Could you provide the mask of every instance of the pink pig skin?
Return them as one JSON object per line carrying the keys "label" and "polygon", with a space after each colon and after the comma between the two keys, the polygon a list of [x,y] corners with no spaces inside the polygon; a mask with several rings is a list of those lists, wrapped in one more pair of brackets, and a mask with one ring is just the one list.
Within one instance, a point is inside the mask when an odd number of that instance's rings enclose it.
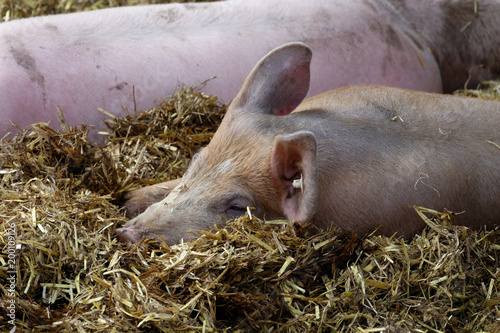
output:
{"label": "pink pig skin", "polygon": [[[288,42],[305,41],[316,55],[311,65],[312,78],[309,96],[348,85],[377,84],[433,92],[445,91],[462,87],[467,80],[470,68],[484,65],[480,73],[472,72],[471,85],[498,72],[490,60],[498,53],[498,33],[489,30],[499,27],[498,16],[490,13],[500,6],[492,1],[480,2],[478,15],[473,14],[473,0],[466,1],[468,11],[442,7],[450,1],[428,1],[429,6],[417,5],[423,1],[348,0],[244,0],[208,3],[155,5],[117,8],[88,12],[24,19],[0,24],[0,131],[4,132],[13,123],[21,127],[40,121],[49,121],[57,127],[56,105],[61,107],[69,125],[91,124],[95,126],[90,135],[91,140],[105,140],[96,133],[103,125],[104,115],[98,111],[99,106],[115,115],[124,115],[123,108],[140,110],[152,107],[157,100],[168,97],[183,84],[195,86],[213,77],[203,88],[204,92],[217,95],[225,104],[233,98],[254,64],[271,49]],[[458,30],[473,17],[472,25],[462,33]],[[460,55],[456,60],[449,60],[450,50]],[[475,56],[467,56],[475,49]]]}
{"label": "pink pig skin", "polygon": [[[426,225],[411,206],[418,205],[441,211],[445,209],[457,212],[456,222],[474,228],[500,223],[500,130],[500,103],[477,99],[433,94],[379,86],[360,86],[337,89],[305,100],[309,86],[311,49],[301,43],[290,43],[272,51],[255,66],[232,103],[212,141],[196,155],[179,184],[171,191],[172,182],[163,185],[166,198],[152,205],[115,232],[121,241],[137,242],[143,237],[161,236],[169,245],[190,237],[189,230],[205,229],[245,213],[247,207],[255,207],[254,215],[268,219],[284,217],[302,223],[310,223],[324,229],[335,226],[353,230],[362,235],[378,229],[379,233],[389,236],[395,234],[409,238]],[[147,189],[140,190],[139,196],[158,198],[162,188],[156,185],[148,196]]]}

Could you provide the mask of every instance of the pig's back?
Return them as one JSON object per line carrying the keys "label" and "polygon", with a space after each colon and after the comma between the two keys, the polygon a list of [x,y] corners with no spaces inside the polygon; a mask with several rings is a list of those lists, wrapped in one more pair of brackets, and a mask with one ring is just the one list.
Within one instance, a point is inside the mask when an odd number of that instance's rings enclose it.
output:
{"label": "pig's back", "polygon": [[499,126],[500,122],[500,103],[473,98],[428,93],[378,86],[352,86],[331,91],[310,98],[301,103],[293,113],[314,110],[324,110],[330,113],[333,118],[354,124],[358,122],[371,122],[383,128],[398,123],[403,126],[396,126],[404,129],[408,133],[415,133],[415,135],[451,135],[487,137],[494,139],[500,136]]}

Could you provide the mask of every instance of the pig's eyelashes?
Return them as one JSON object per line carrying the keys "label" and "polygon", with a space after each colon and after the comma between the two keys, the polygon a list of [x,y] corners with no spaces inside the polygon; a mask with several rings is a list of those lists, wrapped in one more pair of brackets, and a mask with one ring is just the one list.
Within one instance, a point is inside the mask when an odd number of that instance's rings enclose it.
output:
{"label": "pig's eyelashes", "polygon": [[245,214],[246,212],[246,206],[245,208],[236,206],[232,206],[225,211],[226,218],[231,219],[239,217]]}
{"label": "pig's eyelashes", "polygon": [[238,217],[245,214],[247,210],[247,206],[250,204],[245,201],[247,200],[243,200],[239,199],[234,199],[229,201],[226,205],[227,209],[223,212],[227,215],[227,217],[233,218]]}
{"label": "pig's eyelashes", "polygon": [[228,210],[229,211],[233,211],[241,213],[246,212],[246,207],[231,206]]}

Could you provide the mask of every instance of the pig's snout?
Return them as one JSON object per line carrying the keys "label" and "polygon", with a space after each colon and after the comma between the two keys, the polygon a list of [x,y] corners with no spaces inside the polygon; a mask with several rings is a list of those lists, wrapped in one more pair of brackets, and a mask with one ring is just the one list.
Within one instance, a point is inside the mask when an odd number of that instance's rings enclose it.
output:
{"label": "pig's snout", "polygon": [[120,228],[117,228],[115,232],[116,236],[120,242],[127,243],[135,243],[141,240],[145,233],[138,230],[134,228],[128,227],[124,227]]}

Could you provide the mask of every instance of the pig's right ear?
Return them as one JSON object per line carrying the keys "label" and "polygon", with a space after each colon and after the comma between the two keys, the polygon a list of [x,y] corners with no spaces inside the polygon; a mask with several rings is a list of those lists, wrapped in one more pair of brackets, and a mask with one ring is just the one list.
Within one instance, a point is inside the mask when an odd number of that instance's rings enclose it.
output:
{"label": "pig's right ear", "polygon": [[286,44],[273,50],[261,59],[253,69],[245,81],[240,91],[231,104],[231,113],[244,112],[252,112],[265,113],[275,115],[285,115],[293,111],[296,107],[305,97],[309,89],[310,79],[310,65],[312,53],[309,47],[301,42]]}
{"label": "pig's right ear", "polygon": [[271,182],[279,197],[281,209],[285,216],[290,220],[294,220],[301,223],[310,222],[316,212],[319,191],[316,158],[316,149],[317,151],[316,139],[313,133],[306,131],[300,131],[290,134],[276,137],[269,161],[270,165]]}

